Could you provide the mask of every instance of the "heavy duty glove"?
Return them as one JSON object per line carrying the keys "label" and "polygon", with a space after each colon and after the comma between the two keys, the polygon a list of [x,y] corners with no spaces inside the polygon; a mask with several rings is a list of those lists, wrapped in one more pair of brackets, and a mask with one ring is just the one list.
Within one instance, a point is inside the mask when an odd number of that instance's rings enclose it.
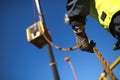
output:
{"label": "heavy duty glove", "polygon": [[95,43],[92,41],[88,41],[88,39],[85,32],[84,27],[84,26],[79,27],[75,26],[74,28],[73,26],[73,31],[75,34],[76,38],[76,42],[79,47],[82,51],[86,51],[92,53],[93,53],[93,47],[95,47]]}

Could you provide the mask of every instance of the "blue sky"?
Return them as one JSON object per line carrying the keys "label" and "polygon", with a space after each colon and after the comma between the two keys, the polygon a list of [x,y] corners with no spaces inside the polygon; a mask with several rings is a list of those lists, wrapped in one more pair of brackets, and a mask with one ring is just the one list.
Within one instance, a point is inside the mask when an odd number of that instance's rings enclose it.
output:
{"label": "blue sky", "polygon": [[[39,49],[27,42],[26,35],[26,28],[33,24],[33,5],[32,0],[9,0],[11,1],[5,0],[1,0],[0,5],[0,35],[1,33],[0,40],[0,80],[54,80],[51,68],[49,65],[49,61],[48,54],[46,46],[45,46],[41,49]],[[91,54],[79,50],[75,50],[70,52],[63,52],[56,49],[52,47],[54,54],[55,59],[57,64],[57,68],[59,73],[60,80],[75,80],[72,72],[68,63],[65,62],[64,59],[65,56],[69,56],[71,60],[79,80],[97,80],[97,79],[103,71],[103,68],[101,64],[97,58],[95,54]],[[47,26],[51,34],[53,41],[55,44],[60,46],[61,47],[70,47],[76,45],[74,35],[70,26],[64,23],[64,15],[66,11],[65,8],[66,0],[41,0],[42,7],[44,14]],[[112,47],[116,41],[112,36],[99,25],[99,23],[89,16],[87,17],[86,32],[88,35],[89,39],[93,40],[95,41],[97,45],[96,46],[100,51],[104,57],[106,61],[109,61],[111,65],[120,55],[120,50],[116,51],[112,51]],[[118,78],[120,79],[120,63],[113,71]]]}

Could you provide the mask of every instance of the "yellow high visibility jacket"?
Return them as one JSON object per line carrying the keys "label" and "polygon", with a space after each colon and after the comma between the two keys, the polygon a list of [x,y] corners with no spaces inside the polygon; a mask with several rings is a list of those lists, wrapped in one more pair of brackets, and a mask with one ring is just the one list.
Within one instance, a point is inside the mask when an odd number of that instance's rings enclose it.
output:
{"label": "yellow high visibility jacket", "polygon": [[109,30],[109,26],[112,18],[115,13],[119,11],[120,11],[120,0],[89,0],[91,1],[90,4],[90,15],[95,18],[95,19],[99,21],[99,22],[105,29]]}

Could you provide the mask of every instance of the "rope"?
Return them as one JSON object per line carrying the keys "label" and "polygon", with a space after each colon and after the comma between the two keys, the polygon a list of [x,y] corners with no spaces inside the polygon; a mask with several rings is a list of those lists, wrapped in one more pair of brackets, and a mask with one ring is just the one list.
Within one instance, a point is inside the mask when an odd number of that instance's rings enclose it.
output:
{"label": "rope", "polygon": [[98,49],[94,47],[93,50],[96,55],[102,64],[103,67],[106,73],[107,73],[111,80],[118,80],[114,74],[110,69],[109,65],[105,60],[101,54],[98,50]]}

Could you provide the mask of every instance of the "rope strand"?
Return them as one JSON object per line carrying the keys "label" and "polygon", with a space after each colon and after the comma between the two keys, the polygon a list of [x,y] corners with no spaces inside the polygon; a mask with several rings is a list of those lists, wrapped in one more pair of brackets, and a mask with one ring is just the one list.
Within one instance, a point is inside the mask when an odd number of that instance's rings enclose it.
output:
{"label": "rope strand", "polygon": [[117,78],[111,70],[110,71],[109,65],[104,59],[104,58],[98,50],[98,49],[94,47],[93,50],[96,55],[102,64],[103,67],[106,73],[107,73],[111,80],[119,80]]}

